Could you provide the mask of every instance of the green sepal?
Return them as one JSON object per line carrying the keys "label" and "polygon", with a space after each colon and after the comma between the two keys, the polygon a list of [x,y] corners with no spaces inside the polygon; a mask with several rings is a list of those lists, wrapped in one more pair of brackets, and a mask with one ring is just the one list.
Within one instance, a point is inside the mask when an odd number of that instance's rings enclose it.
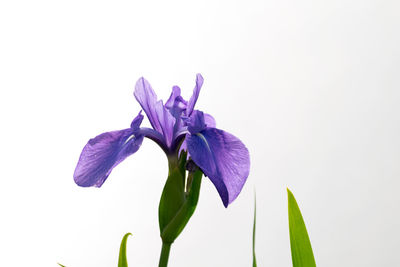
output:
{"label": "green sepal", "polygon": [[159,219],[160,233],[163,243],[172,244],[182,231],[194,212],[198,202],[200,188],[201,184],[202,173],[199,169],[193,172],[189,172],[187,181],[188,184],[185,190],[186,171],[185,167],[186,163],[187,153],[183,151],[180,155],[179,159],[173,158],[169,158],[169,174],[161,196],[159,207]]}
{"label": "green sepal", "polygon": [[128,234],[125,234],[121,242],[119,254],[118,267],[128,267],[127,257],[126,256],[126,252],[127,240],[130,235],[133,235],[130,233],[126,233]]}
{"label": "green sepal", "polygon": [[287,188],[288,198],[288,205],[289,223],[290,239],[292,259],[293,267],[316,267],[316,265],[313,253],[311,244],[304,221],[296,200],[291,191]]}

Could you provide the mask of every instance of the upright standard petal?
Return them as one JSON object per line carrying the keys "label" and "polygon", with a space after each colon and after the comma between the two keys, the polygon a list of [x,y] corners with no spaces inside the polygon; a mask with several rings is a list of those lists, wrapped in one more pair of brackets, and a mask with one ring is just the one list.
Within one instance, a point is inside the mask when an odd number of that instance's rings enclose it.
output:
{"label": "upright standard petal", "polygon": [[162,101],[161,100],[156,103],[155,107],[156,115],[161,127],[161,132],[165,139],[165,140],[167,147],[170,147],[171,145],[174,132],[174,125],[176,120],[172,115],[164,106]]}
{"label": "upright standard petal", "polygon": [[148,81],[142,77],[137,82],[135,88],[134,95],[137,100],[138,101],[145,112],[153,128],[159,132],[162,133],[160,122],[159,122],[157,117],[157,113],[155,109],[157,101],[157,96]]}
{"label": "upright standard petal", "polygon": [[148,81],[141,77],[136,84],[134,93],[135,97],[142,107],[146,114],[153,128],[164,136],[166,145],[169,147],[172,141],[173,131],[173,127],[175,123],[175,119],[170,112],[166,109],[161,101],[157,101],[157,97],[154,91],[148,82]]}
{"label": "upright standard petal", "polygon": [[190,154],[193,160],[211,180],[219,193],[225,207],[234,201],[241,191],[246,180],[249,174],[250,164],[250,159],[248,150],[240,140],[231,134],[215,128],[208,128],[198,133],[188,135],[186,142]]}
{"label": "upright standard petal", "polygon": [[186,116],[188,116],[189,117],[192,113],[194,109],[194,107],[196,103],[204,80],[201,74],[197,74],[196,79],[196,84],[191,97],[187,105],[186,112]]}
{"label": "upright standard petal", "polygon": [[114,167],[116,166],[127,157],[137,151],[141,145],[143,140],[143,135],[135,136],[133,128],[123,130],[108,132],[99,135],[88,142],[81,153],[79,160],[74,173],[74,181],[80,186],[87,187],[91,186],[100,187],[108,177]]}
{"label": "upright standard petal", "polygon": [[179,87],[178,86],[174,86],[171,94],[169,98],[165,104],[165,106],[175,118],[177,118],[181,116],[182,112],[186,109],[187,103],[187,101],[183,99],[181,95],[181,91]]}

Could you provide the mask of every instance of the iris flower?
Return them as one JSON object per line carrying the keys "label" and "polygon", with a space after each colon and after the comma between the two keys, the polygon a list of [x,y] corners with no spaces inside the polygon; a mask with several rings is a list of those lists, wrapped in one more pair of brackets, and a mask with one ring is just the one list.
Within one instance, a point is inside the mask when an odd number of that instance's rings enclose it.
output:
{"label": "iris flower", "polygon": [[215,119],[210,115],[194,109],[197,100],[203,83],[203,77],[197,73],[195,89],[189,101],[184,100],[181,95],[181,89],[177,86],[173,87],[171,95],[164,105],[162,100],[158,100],[156,94],[147,80],[140,78],[136,84],[134,94],[150,122],[152,128],[140,127],[144,117],[140,112],[133,120],[129,128],[117,131],[103,133],[90,140],[83,149],[74,173],[74,180],[79,186],[88,187],[93,186],[100,188],[115,167],[126,158],[138,151],[145,137],[154,141],[164,150],[170,162],[177,157],[181,150],[185,150],[188,156],[212,182],[215,186],[225,207],[234,201],[241,191],[249,174],[250,162],[248,150],[238,138],[227,132],[216,128]]}

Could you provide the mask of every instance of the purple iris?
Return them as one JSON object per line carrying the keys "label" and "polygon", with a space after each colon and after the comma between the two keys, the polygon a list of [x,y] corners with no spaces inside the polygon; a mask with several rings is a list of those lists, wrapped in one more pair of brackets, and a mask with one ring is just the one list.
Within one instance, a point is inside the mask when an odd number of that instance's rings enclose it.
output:
{"label": "purple iris", "polygon": [[249,174],[250,162],[248,150],[240,140],[231,134],[216,128],[214,118],[210,115],[194,109],[203,81],[203,77],[197,73],[195,88],[189,102],[181,98],[179,86],[174,86],[170,97],[164,106],[162,100],[157,100],[157,96],[147,80],[140,78],[136,84],[134,95],[149,119],[152,128],[140,127],[143,117],[140,112],[132,122],[130,128],[117,131],[107,132],[99,135],[88,142],[81,153],[74,175],[75,182],[80,186],[86,187],[93,186],[100,187],[111,173],[112,169],[127,157],[137,151],[146,137],[156,142],[164,151],[170,161],[177,158],[180,150],[186,150],[188,155],[201,170],[214,184],[226,208],[238,196]]}

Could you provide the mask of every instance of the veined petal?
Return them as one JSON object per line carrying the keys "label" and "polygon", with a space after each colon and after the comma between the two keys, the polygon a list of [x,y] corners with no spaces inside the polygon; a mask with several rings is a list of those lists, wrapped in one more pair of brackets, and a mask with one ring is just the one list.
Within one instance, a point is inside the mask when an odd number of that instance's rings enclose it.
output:
{"label": "veined petal", "polygon": [[157,97],[154,91],[151,87],[147,80],[140,78],[136,84],[135,90],[134,94],[137,100],[140,104],[145,112],[153,128],[164,136],[166,145],[167,144],[168,148],[171,144],[174,130],[175,119],[172,115],[164,106],[162,101],[157,101]]}
{"label": "veined petal", "polygon": [[163,135],[165,139],[165,141],[168,147],[171,145],[174,131],[174,125],[176,120],[172,115],[164,106],[162,101],[161,100],[156,103],[155,108],[158,122],[159,121],[161,128],[161,132]]}
{"label": "veined petal", "polygon": [[108,132],[99,135],[88,142],[81,153],[79,160],[74,173],[74,181],[80,186],[87,187],[91,186],[100,187],[108,177],[114,167],[116,166],[127,157],[137,151],[141,146],[143,139],[143,135],[139,135],[135,136],[133,128],[123,130]]}
{"label": "veined petal", "polygon": [[196,103],[204,80],[201,74],[197,74],[196,79],[196,84],[191,97],[187,105],[186,112],[186,116],[188,116],[189,117],[192,113],[194,109],[194,107]]}
{"label": "veined petal", "polygon": [[250,159],[248,150],[240,140],[231,134],[215,128],[208,128],[198,133],[188,135],[186,141],[189,153],[193,160],[202,170],[204,174],[208,176],[215,186],[225,206],[226,207],[235,200],[241,191],[246,180],[249,174],[250,164]]}
{"label": "veined petal", "polygon": [[159,132],[162,133],[160,122],[159,122],[157,117],[157,113],[155,109],[157,101],[157,96],[148,81],[142,77],[137,82],[135,88],[134,95],[137,100],[138,101],[145,112],[153,128]]}

